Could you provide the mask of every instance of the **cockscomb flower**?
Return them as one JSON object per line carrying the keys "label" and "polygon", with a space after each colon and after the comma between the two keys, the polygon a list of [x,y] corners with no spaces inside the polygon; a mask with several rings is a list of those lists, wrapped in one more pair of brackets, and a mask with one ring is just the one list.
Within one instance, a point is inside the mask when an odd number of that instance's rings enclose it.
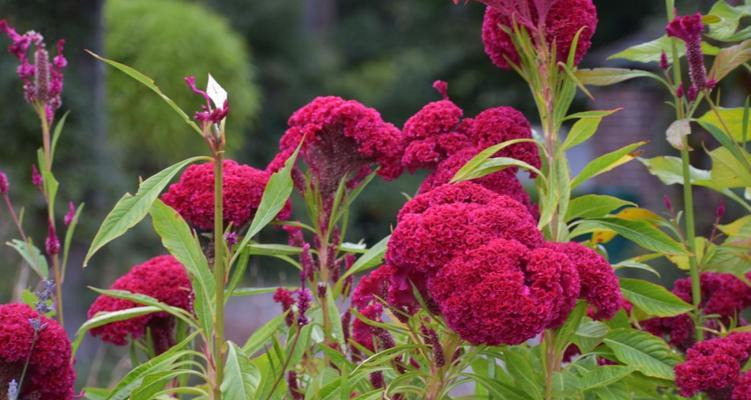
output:
{"label": "cockscomb flower", "polygon": [[685,351],[695,343],[694,335],[695,331],[694,323],[690,315],[687,313],[673,317],[653,318],[641,322],[640,324],[643,330],[661,338],[665,338],[671,346],[683,351]]}
{"label": "cockscomb flower", "polygon": [[[184,266],[171,256],[165,255],[153,258],[141,264],[135,266],[126,274],[116,280],[110,289],[127,291],[152,297],[163,303],[192,312],[192,305],[194,296],[190,280]],[[92,335],[100,337],[103,341],[117,345],[125,345],[130,338],[137,339],[143,337],[150,328],[155,351],[159,353],[163,352],[173,345],[174,317],[164,313],[155,313],[108,324],[91,330]],[[94,317],[97,313],[123,310],[140,306],[128,300],[100,295],[88,310],[88,318]]]}
{"label": "cockscomb flower", "polygon": [[[214,222],[214,175],[213,164],[209,162],[201,164],[192,165],[186,169],[177,183],[171,185],[168,190],[161,198],[165,203],[175,209],[189,223],[200,230],[212,230]],[[232,223],[234,227],[239,228],[248,223],[255,214],[270,176],[267,172],[229,160],[224,160],[223,203],[224,226]],[[288,203],[277,217],[283,219],[288,217],[292,206]]]}
{"label": "cockscomb flower", "polygon": [[690,88],[700,91],[714,86],[708,82],[706,68],[704,64],[704,55],[701,46],[701,37],[704,26],[701,19],[702,17],[700,13],[687,16],[677,16],[667,25],[666,30],[668,36],[677,38],[685,42],[691,84]]}
{"label": "cockscomb flower", "polygon": [[533,250],[515,240],[495,239],[454,259],[443,267],[429,282],[429,289],[448,325],[464,339],[474,344],[498,345],[502,344],[513,345],[521,343],[537,335],[552,322],[566,318],[571,308],[568,300],[561,301],[563,296],[570,296],[575,300],[577,293],[564,292],[579,287],[563,281],[564,269],[569,273],[573,268],[566,256],[549,249],[542,248]]}
{"label": "cockscomb flower", "polygon": [[[725,319],[730,318],[736,318],[741,311],[751,305],[751,287],[732,274],[725,273],[703,272],[700,277],[701,299],[700,307],[704,314],[717,314]],[[672,292],[686,302],[692,304],[692,295],[691,282],[689,278],[684,278],[675,281]]]}
{"label": "cockscomb flower", "polygon": [[[685,361],[675,366],[676,383],[681,395],[690,397],[700,392],[707,394],[711,399],[731,399],[734,387],[741,379],[741,369],[749,359],[749,350],[751,350],[751,333],[734,333],[725,337],[707,340],[698,343],[688,350]],[[743,400],[747,397],[739,397]]]}
{"label": "cockscomb flower", "polygon": [[280,140],[280,152],[285,155],[291,155],[295,148],[304,140],[300,156],[310,169],[317,189],[326,198],[332,196],[342,179],[348,176],[350,188],[371,167],[375,165],[379,167],[378,174],[386,179],[393,179],[399,176],[402,171],[400,160],[403,152],[401,133],[394,125],[383,121],[379,113],[374,109],[366,107],[357,101],[328,96],[318,97],[295,112],[288,120],[289,128]]}
{"label": "cockscomb flower", "polygon": [[[498,194],[509,196],[525,206],[533,215],[537,213],[537,208],[533,206],[528,195],[514,173],[513,168],[509,168],[487,175],[481,178],[472,180],[472,182],[477,184]],[[470,146],[459,151],[438,164],[434,171],[424,180],[419,189],[418,193],[425,193],[439,186],[449,183],[460,169],[469,161],[480,152],[477,148]]]}
{"label": "cockscomb flower", "polygon": [[[371,351],[376,351],[376,344],[371,326],[367,324],[357,317],[352,324],[352,339],[359,344]],[[371,303],[358,311],[366,318],[371,321],[382,322],[383,306],[379,303]]]}
{"label": "cockscomb flower", "polygon": [[[502,106],[485,110],[474,118],[467,134],[478,150],[483,150],[488,147],[514,139],[532,139],[531,125],[524,115],[512,107]],[[500,157],[508,157],[523,161],[539,169],[541,164],[539,152],[535,143],[525,142],[508,146],[494,155]],[[507,169],[516,173],[517,168],[512,167]],[[535,176],[531,171],[529,176]]]}
{"label": "cockscomb flower", "polygon": [[400,212],[397,226],[390,238],[386,258],[387,262],[399,270],[403,269],[408,271],[414,269],[423,273],[433,274],[455,256],[497,238],[514,239],[528,247],[539,247],[542,243],[542,237],[526,207],[509,197],[496,194],[476,184],[469,182],[463,182],[453,185],[445,185],[423,194],[417,196],[406,204]]}
{"label": "cockscomb flower", "polygon": [[598,320],[611,318],[621,309],[624,302],[621,292],[619,282],[612,267],[607,260],[593,250],[573,241],[565,243],[548,243],[548,247],[568,256],[578,272],[581,285],[580,298],[584,299],[594,308],[592,318]]}
{"label": "cockscomb flower", "polygon": [[[44,109],[45,117],[50,124],[53,120],[55,111],[62,105],[61,97],[63,86],[63,70],[68,64],[63,54],[64,40],[59,40],[56,45],[57,53],[50,64],[50,57],[41,34],[33,31],[29,31],[22,35],[20,34],[4,20],[0,20],[0,31],[4,32],[12,42],[7,50],[20,61],[16,71],[23,84],[25,98],[29,103],[39,105]],[[32,64],[28,53],[32,46],[34,47]]]}
{"label": "cockscomb flower", "polygon": [[402,164],[411,171],[419,169],[431,169],[452,154],[471,144],[464,132],[468,124],[462,120],[463,110],[448,98],[446,81],[435,81],[434,86],[443,96],[442,100],[429,103],[407,120],[402,130],[406,146],[402,158]]}
{"label": "cockscomb flower", "polygon": [[393,269],[390,265],[386,264],[372,271],[361,278],[353,292],[352,299],[352,305],[359,309],[364,308],[371,303],[379,303],[383,300],[386,300],[388,295],[389,283],[393,274]]}
{"label": "cockscomb flower", "polygon": [[736,383],[732,395],[731,400],[747,400],[751,399],[751,372],[748,371],[741,374]]}
{"label": "cockscomb flower", "polygon": [[[536,46],[544,46],[549,51],[555,48],[557,61],[566,62],[576,34],[581,31],[575,52],[574,63],[578,64],[589,49],[598,21],[596,8],[591,0],[559,0],[555,1],[511,0],[497,0],[490,3],[486,10],[482,30],[482,37],[486,52],[496,66],[503,69],[510,69],[512,64],[516,65],[520,64],[520,57],[511,38],[503,29],[513,29],[514,21],[527,30]],[[544,37],[546,44],[538,43],[540,37]]]}
{"label": "cockscomb flower", "polygon": [[[55,321],[39,314],[26,305],[20,304],[0,304],[0,386],[3,390],[0,394],[1,398],[11,383],[15,380],[18,399],[54,400],[73,400],[74,394],[75,372],[71,363],[71,344],[64,329]],[[21,376],[28,359],[25,375]],[[30,321],[35,321],[36,327]]]}

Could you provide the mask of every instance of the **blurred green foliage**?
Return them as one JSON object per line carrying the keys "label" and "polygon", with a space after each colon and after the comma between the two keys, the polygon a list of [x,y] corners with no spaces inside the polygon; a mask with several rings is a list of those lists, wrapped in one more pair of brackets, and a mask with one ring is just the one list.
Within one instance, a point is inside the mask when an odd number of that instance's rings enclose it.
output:
{"label": "blurred green foliage", "polygon": [[[208,72],[230,93],[231,117],[228,121],[228,131],[231,135],[229,150],[240,148],[249,132],[250,123],[259,110],[259,94],[253,82],[254,72],[251,66],[251,59],[243,38],[232,30],[224,19],[200,5],[176,0],[108,0],[105,9],[106,32],[105,53],[107,57],[134,67],[154,79],[161,89],[190,115],[204,103],[184,83],[183,76],[196,75],[198,87],[205,87]],[[190,131],[181,119],[149,91],[126,75],[110,69],[107,74],[109,117],[109,133],[127,164],[136,163],[135,167],[153,166],[155,160],[157,167],[189,156],[206,152],[205,144],[199,136]]]}

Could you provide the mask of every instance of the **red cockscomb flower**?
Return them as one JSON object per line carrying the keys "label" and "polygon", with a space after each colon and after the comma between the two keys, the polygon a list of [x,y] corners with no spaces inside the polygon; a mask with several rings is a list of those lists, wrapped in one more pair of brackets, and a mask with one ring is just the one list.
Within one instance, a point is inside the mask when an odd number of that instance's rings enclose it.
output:
{"label": "red cockscomb flower", "polygon": [[656,336],[664,338],[674,347],[684,352],[695,343],[694,332],[694,322],[689,314],[683,314],[675,317],[653,318],[641,322],[642,329]]}
{"label": "red cockscomb flower", "polygon": [[[471,126],[466,132],[478,150],[483,150],[488,147],[514,139],[532,139],[531,124],[522,113],[511,107],[503,106],[484,110],[473,119]],[[500,157],[508,157],[523,161],[536,168],[540,168],[541,162],[537,145],[528,141],[508,146],[495,154]],[[507,169],[516,173],[517,167],[512,167]],[[530,176],[535,175],[530,171]]]}
{"label": "red cockscomb flower", "polygon": [[[475,248],[495,238],[514,239],[528,247],[539,247],[542,243],[542,237],[526,207],[506,196],[498,195],[471,182],[464,182],[454,185],[446,185],[417,196],[405,205],[399,215],[398,224],[391,237],[385,259],[397,269],[409,270],[413,269],[430,275],[436,272],[458,254]],[[469,202],[479,198],[479,203]]]}
{"label": "red cockscomb flower", "polygon": [[462,120],[463,110],[449,99],[446,92],[447,86],[445,82],[437,81],[434,86],[443,96],[442,100],[429,103],[407,120],[403,128],[404,139],[407,144],[402,159],[402,164],[411,171],[419,169],[431,169],[452,154],[472,144],[464,133],[472,120]]}
{"label": "red cockscomb flower", "polygon": [[[178,182],[170,186],[167,192],[162,195],[162,200],[177,211],[189,223],[200,230],[212,230],[214,222],[214,172],[212,163],[203,163],[188,167]],[[236,227],[241,227],[248,223],[255,214],[270,176],[267,172],[229,160],[224,160],[223,204],[224,222],[225,226],[231,223]],[[290,214],[291,210],[289,202],[277,217],[284,219]]]}
{"label": "red cockscomb flower", "polygon": [[[371,351],[375,351],[375,342],[372,327],[358,318],[356,318],[353,323],[352,328],[352,339],[359,344]],[[366,318],[372,321],[381,322],[382,320],[383,308],[380,303],[371,303],[358,311]]]}
{"label": "red cockscomb flower", "polygon": [[751,333],[735,333],[726,337],[707,340],[698,343],[688,350],[685,361],[675,367],[676,383],[681,395],[690,397],[700,392],[705,392],[711,399],[729,399],[740,376],[742,366],[748,361],[751,348]]}
{"label": "red cockscomb flower", "polygon": [[[0,304],[0,387],[4,398],[10,383],[14,381],[19,384],[18,399],[59,400],[72,400],[74,396],[74,386],[76,375],[70,361],[71,355],[71,345],[65,331],[56,321],[40,315],[28,306],[21,304]],[[21,376],[28,359],[28,365],[22,381]]]}
{"label": "red cockscomb flower", "polygon": [[[514,240],[495,239],[454,259],[443,267],[429,282],[430,293],[437,302],[448,325],[464,339],[474,344],[498,345],[503,344],[513,345],[521,343],[535,336],[554,320],[561,319],[563,311],[567,315],[570,310],[569,301],[560,301],[570,281],[563,284],[563,269],[573,270],[566,256],[545,248],[533,250]],[[561,268],[566,263],[569,268]]]}
{"label": "red cockscomb flower", "polygon": [[380,303],[379,299],[386,300],[388,295],[389,283],[394,270],[391,266],[386,264],[372,271],[360,279],[352,295],[352,305],[357,308],[365,308],[368,304],[375,303]]}
{"label": "red cockscomb flower", "polygon": [[[533,206],[528,195],[514,173],[513,168],[508,168],[500,171],[471,181],[498,194],[505,195],[510,197],[527,207],[534,216],[537,212],[537,208]],[[474,147],[466,147],[438,164],[435,170],[424,180],[419,189],[418,193],[425,193],[439,186],[449,183],[460,169],[475,156],[480,152]]]}
{"label": "red cockscomb flower", "polygon": [[578,64],[591,46],[591,39],[595,31],[598,21],[596,8],[591,0],[559,0],[548,3],[544,10],[538,10],[537,6],[540,2],[529,0],[520,1],[499,1],[486,9],[482,30],[482,38],[485,45],[485,52],[497,67],[504,69],[510,69],[510,63],[519,64],[520,58],[510,37],[500,26],[511,29],[514,20],[528,31],[534,43],[543,33],[547,48],[551,50],[555,47],[557,61],[566,62],[576,34],[581,30],[575,54],[574,63]]}
{"label": "red cockscomb flower", "polygon": [[592,318],[597,319],[610,319],[622,308],[623,299],[617,277],[611,265],[600,255],[593,250],[574,242],[567,243],[548,243],[548,247],[567,255],[574,264],[578,272],[581,284],[580,297],[584,299],[595,308]]}
{"label": "red cockscomb flower", "polygon": [[[705,272],[700,275],[701,301],[700,307],[705,314],[717,314],[725,318],[737,317],[738,313],[751,305],[751,287],[732,274],[722,273]],[[672,292],[679,297],[688,303],[692,303],[691,282],[689,278],[683,278],[675,281]]]}
{"label": "red cockscomb flower", "polygon": [[666,30],[668,36],[678,38],[685,42],[691,84],[690,88],[700,91],[706,88],[710,88],[714,86],[714,82],[708,82],[706,68],[704,64],[704,55],[701,46],[701,37],[704,26],[702,22],[702,17],[700,13],[687,16],[677,16],[667,25]]}
{"label": "red cockscomb flower", "polygon": [[[126,274],[116,280],[110,289],[128,291],[134,293],[148,295],[166,304],[192,312],[193,293],[191,283],[185,268],[172,256],[165,255],[153,258],[141,264],[135,266]],[[156,351],[160,353],[168,349],[172,344],[173,339],[172,334],[174,318],[165,313],[156,313],[112,323],[91,330],[92,335],[100,337],[103,341],[118,345],[126,345],[129,338],[140,339],[146,332],[146,327],[150,328]],[[100,312],[106,312],[117,311],[137,307],[136,303],[127,300],[114,298],[103,295],[97,298],[88,311],[88,317],[91,318]]]}
{"label": "red cockscomb flower", "polygon": [[733,391],[731,400],[751,400],[751,372],[744,372],[737,381]]}
{"label": "red cockscomb flower", "polygon": [[335,191],[343,177],[362,176],[363,171],[373,165],[379,165],[378,174],[387,179],[393,179],[399,176],[402,171],[400,160],[403,152],[401,133],[394,125],[383,121],[380,115],[375,109],[369,108],[356,101],[331,96],[317,98],[294,113],[288,120],[289,128],[280,140],[280,151],[285,154],[290,154],[304,138],[301,157],[310,168],[321,193],[329,195]]}

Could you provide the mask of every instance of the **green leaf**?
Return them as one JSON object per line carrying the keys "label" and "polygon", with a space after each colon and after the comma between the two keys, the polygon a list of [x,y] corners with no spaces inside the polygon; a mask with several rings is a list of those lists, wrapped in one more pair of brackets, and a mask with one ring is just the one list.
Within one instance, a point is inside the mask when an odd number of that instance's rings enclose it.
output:
{"label": "green leaf", "polygon": [[470,176],[487,161],[500,151],[505,148],[518,143],[536,143],[533,139],[524,138],[520,139],[514,139],[488,147],[479,153],[465,164],[454,176],[451,181],[453,183],[470,179]]}
{"label": "green leaf", "polygon": [[709,24],[709,32],[707,36],[713,39],[719,40],[732,41],[740,22],[741,18],[750,14],[751,9],[748,5],[735,7],[729,5],[723,0],[718,0],[709,11],[708,16],[712,16],[717,17],[718,21],[713,23]]}
{"label": "green leaf", "polygon": [[[662,52],[669,54],[672,52],[671,39],[665,35],[657,39],[631,47],[608,57],[608,60],[615,59],[622,59],[642,63],[659,62]],[[702,41],[702,50],[707,55],[714,55],[718,53],[719,49]],[[685,44],[681,41],[676,40],[676,45],[678,50],[678,54],[681,58],[685,53]],[[668,56],[668,63],[673,61]]]}
{"label": "green leaf", "polygon": [[[251,239],[275,218],[285,205],[292,192],[294,186],[291,171],[294,166],[302,144],[302,141],[295,151],[285,163],[284,167],[271,176],[264,191],[261,201],[254,217],[242,241],[238,246],[239,249],[243,249],[250,243]],[[231,266],[236,259],[238,253],[232,258]]]}
{"label": "green leaf", "polygon": [[740,149],[741,157],[745,158],[747,162],[741,162],[728,148],[720,147],[709,152],[712,162],[711,176],[714,184],[720,187],[731,188],[740,188],[751,187],[751,170],[748,166],[751,162],[751,155],[744,150]]}
{"label": "green leaf", "polygon": [[687,251],[681,244],[649,223],[644,221],[632,221],[616,218],[599,218],[601,219],[583,220],[572,233],[572,237],[602,229],[610,230],[614,231],[627,239],[648,250],[665,254],[686,255]]}
{"label": "green leaf", "polygon": [[102,312],[98,313],[88,320],[79,328],[71,345],[72,350],[72,354],[76,354],[77,350],[85,336],[86,333],[92,329],[100,327],[108,324],[158,312],[162,312],[159,307],[151,306],[139,306],[122,310],[107,312]]}
{"label": "green leaf", "polygon": [[84,263],[84,268],[94,254],[108,243],[121,236],[143,219],[148,213],[153,203],[158,197],[161,192],[178,173],[186,166],[191,163],[206,159],[206,157],[193,157],[173,165],[163,170],[142,182],[136,194],[126,193],[105,218],[97,233],[85,258]]}
{"label": "green leaf", "polygon": [[646,71],[632,69],[618,68],[596,68],[592,69],[580,69],[576,71],[576,75],[580,82],[585,85],[596,86],[608,86],[636,78],[647,77],[662,81],[662,78],[650,72]]}
{"label": "green leaf", "polygon": [[253,354],[260,350],[273,334],[284,324],[285,318],[285,314],[283,313],[277,315],[272,319],[256,330],[248,339],[241,349],[244,354]]}
{"label": "green leaf", "polygon": [[62,270],[61,276],[66,276],[65,272],[67,268],[68,259],[70,247],[72,243],[73,236],[75,232],[80,216],[85,205],[84,203],[81,203],[76,210],[74,215],[71,221],[66,230],[64,241],[63,251]]}
{"label": "green leaf", "polygon": [[85,50],[91,55],[97,59],[119,70],[142,84],[154,92],[166,103],[192,128],[200,135],[202,135],[201,129],[198,126],[175,102],[163,93],[159,87],[155,84],[154,80],[135,69],[126,65],[100,56],[90,51]]}
{"label": "green leaf", "polygon": [[637,279],[621,278],[620,282],[623,295],[627,299],[633,304],[651,316],[662,317],[670,317],[679,315],[687,312],[693,309],[693,306],[685,302],[663,287],[647,281]]}
{"label": "green leaf", "polygon": [[665,380],[674,380],[675,375],[673,369],[678,360],[668,345],[661,339],[646,332],[627,329],[620,329],[611,332],[604,340],[617,359],[624,364],[634,368],[644,375]]}
{"label": "green leaf", "polygon": [[717,107],[717,114],[712,110],[708,111],[696,120],[703,126],[706,124],[710,124],[716,127],[722,126],[721,119],[728,128],[729,132],[735,141],[740,143],[744,141],[743,132],[744,123],[749,124],[751,120],[747,115],[744,121],[744,107],[730,108]]}
{"label": "green leaf", "polygon": [[589,195],[584,195],[571,200],[569,208],[565,218],[567,222],[579,218],[596,218],[603,217],[616,210],[626,206],[632,206],[636,208],[637,204],[611,196],[605,195],[598,195],[593,194]]}
{"label": "green leaf", "polygon": [[530,350],[522,347],[508,347],[503,351],[504,361],[509,372],[513,377],[515,382],[515,386],[525,392],[531,399],[538,400],[543,400],[541,376],[539,370],[533,369]]}
{"label": "green leaf", "polygon": [[115,298],[128,300],[133,302],[139,304],[157,307],[162,311],[176,317],[185,322],[192,327],[198,328],[193,318],[192,314],[181,308],[172,306],[161,302],[154,298],[143,294],[139,294],[121,290],[106,290],[90,287],[88,288],[102,295]]}
{"label": "green leaf", "polygon": [[209,336],[212,331],[211,327],[215,309],[212,300],[216,287],[215,279],[209,267],[208,262],[193,231],[176,211],[157,198],[153,204],[150,211],[154,228],[161,239],[163,245],[186,269],[190,276],[195,295],[194,308],[205,335]]}
{"label": "green leaf", "polygon": [[585,391],[590,390],[611,385],[629,376],[634,370],[632,367],[626,366],[609,366],[600,366],[591,370],[580,378],[580,390]]}
{"label": "green leaf", "polygon": [[455,176],[452,181],[452,182],[468,181],[466,180],[478,179],[510,167],[518,167],[532,172],[539,176],[544,177],[544,175],[535,167],[523,161],[507,157],[495,157],[486,160],[473,170],[465,173],[461,178],[456,178],[461,170]]}
{"label": "green leaf", "polygon": [[30,267],[43,279],[48,279],[49,273],[48,263],[46,259],[38,248],[31,243],[27,243],[17,239],[14,239],[5,243],[18,252]]}
{"label": "green leaf", "polygon": [[54,160],[57,144],[70,111],[66,111],[56,124],[53,133],[51,145],[50,156],[50,164],[52,165]]}
{"label": "green leaf", "polygon": [[274,256],[281,255],[297,255],[302,252],[302,248],[287,245],[279,244],[269,244],[251,243],[248,248],[249,248],[249,254],[252,255]]}
{"label": "green leaf", "polygon": [[[266,294],[275,292],[279,288],[275,287],[248,287],[244,288],[238,288],[233,291],[232,294],[233,297],[245,297],[254,296],[262,294]],[[294,288],[290,289],[293,290]]]}
{"label": "green leaf", "polygon": [[647,143],[643,141],[628,145],[624,147],[601,156],[589,162],[575,178],[571,181],[571,189],[573,189],[582,183],[591,178],[611,170],[632,160],[638,156],[633,151]]}
{"label": "green leaf", "polygon": [[377,266],[382,260],[387,249],[388,242],[390,238],[390,235],[384,238],[369,249],[355,261],[351,267],[340,277],[340,282],[342,282],[348,277],[354,274],[366,271],[371,268]]}
{"label": "green leaf", "polygon": [[568,346],[582,321],[582,319],[585,315],[587,310],[587,303],[584,301],[578,301],[576,307],[571,312],[564,323],[560,328],[556,336],[556,352],[563,352]]}
{"label": "green leaf", "polygon": [[613,114],[621,109],[616,109],[614,110],[602,111],[590,117],[581,117],[572,127],[568,133],[564,142],[562,145],[562,150],[564,151],[584,142],[594,135],[601,122],[603,117]]}
{"label": "green leaf", "polygon": [[182,341],[165,352],[134,368],[124,377],[120,381],[109,394],[106,400],[126,400],[136,390],[141,387],[145,379],[148,375],[170,370],[175,362],[187,353],[183,348],[187,346],[196,336],[198,332],[194,332]]}
{"label": "green leaf", "polygon": [[709,78],[718,81],[722,79],[735,69],[751,60],[751,39],[742,42],[736,45],[721,49],[714,59],[713,64],[708,74]]}
{"label": "green leaf", "polygon": [[601,343],[604,337],[608,334],[609,330],[608,326],[601,322],[592,320],[586,316],[580,324],[574,336],[573,340],[574,342],[583,354],[591,352],[594,349]]}
{"label": "green leaf", "polygon": [[228,341],[228,350],[224,377],[221,386],[221,391],[225,400],[244,400],[254,398],[261,378],[258,370],[243,353],[241,349],[234,343]]}

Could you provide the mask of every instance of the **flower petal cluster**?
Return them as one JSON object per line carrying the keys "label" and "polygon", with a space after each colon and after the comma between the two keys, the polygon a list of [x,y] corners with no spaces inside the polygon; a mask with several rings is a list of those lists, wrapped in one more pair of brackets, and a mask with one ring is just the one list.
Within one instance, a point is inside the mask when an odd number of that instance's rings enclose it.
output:
{"label": "flower petal cluster", "polygon": [[[706,394],[713,399],[748,399],[748,393],[744,393],[748,378],[741,376],[741,369],[749,359],[749,351],[751,351],[751,333],[732,333],[726,337],[711,339],[698,343],[688,350],[685,361],[675,366],[676,382],[681,395],[690,397],[702,392]],[[734,386],[739,385],[738,390],[734,392]]]}
{"label": "flower petal cluster", "polygon": [[[485,110],[474,118],[471,126],[468,130],[468,135],[478,150],[482,150],[493,145],[516,139],[528,139],[532,138],[530,123],[522,113],[512,107],[502,106]],[[536,168],[540,168],[541,163],[537,146],[533,143],[524,142],[512,145],[505,148],[494,155],[498,157],[508,157],[523,161]],[[518,168],[508,168],[515,173]]]}
{"label": "flower petal cluster", "polygon": [[[13,380],[21,383],[18,399],[61,400],[72,400],[74,396],[74,386],[76,375],[71,362],[71,344],[64,329],[55,321],[39,314],[28,306],[23,304],[2,304],[0,308],[0,386],[5,391]],[[21,374],[28,359],[28,365],[22,381]]]}
{"label": "flower petal cluster", "polygon": [[[173,256],[163,255],[151,259],[143,263],[132,267],[128,273],[117,279],[111,287],[112,290],[120,290],[150,296],[165,304],[192,312],[194,295],[189,277],[183,265],[178,262]],[[160,342],[154,343],[163,347],[155,349],[163,351],[170,347],[172,339],[172,333],[174,318],[165,313],[154,313],[108,324],[91,330],[92,335],[100,337],[103,341],[117,345],[126,345],[130,337],[136,339],[145,336],[147,327],[151,329],[153,338]],[[131,301],[100,295],[88,310],[88,317],[92,319],[98,312],[109,312],[138,307],[139,305]]]}
{"label": "flower petal cluster", "polygon": [[592,0],[558,0],[552,3],[549,9],[539,10],[537,4],[541,2],[530,0],[519,1],[500,1],[486,9],[482,30],[482,36],[486,53],[497,67],[504,69],[510,69],[512,64],[519,65],[520,57],[510,36],[504,29],[513,29],[513,20],[523,27],[528,31],[534,43],[540,37],[544,37],[548,51],[555,48],[557,61],[566,62],[576,34],[581,31],[575,53],[574,63],[578,64],[590,48],[592,39],[598,22],[597,11]]}
{"label": "flower petal cluster", "polygon": [[[610,318],[620,309],[623,301],[617,279],[612,268],[606,260],[590,249],[575,243],[545,243],[527,207],[507,196],[500,195],[472,182],[461,182],[441,186],[421,194],[406,203],[398,215],[396,227],[391,236],[385,258],[393,271],[389,283],[389,294],[398,291],[400,304],[405,311],[414,312],[417,302],[409,297],[414,283],[432,312],[443,315],[448,325],[464,339],[476,344],[517,344],[529,339],[544,329],[560,327],[580,297],[592,304],[595,318]],[[396,300],[397,296],[389,296],[389,306]]]}
{"label": "flower petal cluster", "polygon": [[[214,225],[214,175],[213,164],[211,162],[192,165],[186,169],[177,183],[171,185],[168,190],[161,198],[165,203],[173,208],[190,224],[199,229],[206,230],[212,230]],[[229,160],[224,160],[223,205],[224,225],[231,223],[237,228],[244,226],[252,219],[256,212],[269,179],[271,173]],[[289,202],[277,217],[283,219],[288,217],[291,210]]]}
{"label": "flower petal cluster", "polygon": [[403,150],[402,132],[392,124],[385,122],[377,111],[353,100],[346,100],[336,96],[318,97],[295,112],[288,120],[289,128],[280,140],[280,151],[283,155],[281,159],[286,160],[303,140],[301,156],[310,169],[321,193],[328,195],[333,193],[339,185],[339,181],[346,176],[362,179],[373,165],[379,166],[378,174],[386,179],[394,179],[402,173],[401,159]]}
{"label": "flower petal cluster", "polygon": [[668,36],[678,38],[685,42],[691,85],[688,92],[694,91],[694,93],[714,86],[714,82],[708,82],[706,68],[704,64],[704,55],[701,46],[701,37],[704,26],[702,22],[702,17],[699,12],[693,15],[683,16],[677,16],[667,25],[666,30]]}
{"label": "flower petal cluster", "polygon": [[[62,104],[61,96],[63,89],[63,70],[67,65],[67,60],[63,54],[65,41],[61,39],[56,44],[57,53],[50,64],[50,56],[48,52],[42,35],[33,31],[29,31],[21,35],[4,20],[0,20],[0,32],[4,32],[12,42],[7,50],[19,60],[19,65],[16,70],[17,74],[22,81],[26,100],[33,104],[37,103],[44,107],[46,117],[49,123],[53,122],[55,112]],[[28,53],[32,46],[34,47],[32,64]]]}

